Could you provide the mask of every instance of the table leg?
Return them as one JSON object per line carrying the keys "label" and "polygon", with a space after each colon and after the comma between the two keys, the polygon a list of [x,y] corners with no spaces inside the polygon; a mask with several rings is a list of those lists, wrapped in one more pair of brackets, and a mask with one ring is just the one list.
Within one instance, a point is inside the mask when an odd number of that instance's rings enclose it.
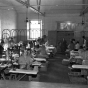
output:
{"label": "table leg", "polygon": [[19,78],[18,81],[19,81],[27,75],[25,74]]}
{"label": "table leg", "polygon": [[30,82],[31,80],[32,82],[32,76],[28,76]]}
{"label": "table leg", "polygon": [[2,73],[1,76],[4,80],[6,80],[5,77],[4,73],[3,75]]}

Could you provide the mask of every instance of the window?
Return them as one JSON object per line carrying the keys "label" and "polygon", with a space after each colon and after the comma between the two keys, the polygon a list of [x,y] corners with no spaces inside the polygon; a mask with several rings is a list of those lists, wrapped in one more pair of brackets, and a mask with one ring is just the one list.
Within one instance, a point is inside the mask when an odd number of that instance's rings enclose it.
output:
{"label": "window", "polygon": [[29,40],[30,36],[29,35],[30,31],[29,33],[29,22],[27,22],[27,40]]}
{"label": "window", "polygon": [[2,37],[1,25],[1,19],[0,21],[0,42]]}
{"label": "window", "polygon": [[62,30],[66,29],[67,30],[71,30],[75,29],[76,25],[77,24],[67,21],[69,22],[66,22],[60,23],[60,29]]}
{"label": "window", "polygon": [[[38,37],[42,37],[42,21],[32,20],[32,22],[31,20],[29,24],[26,25],[31,25],[30,26],[31,27],[29,28],[29,26],[28,26],[27,27],[27,37],[29,37],[26,39],[30,39],[29,38],[32,39],[37,39]],[[28,29],[29,29],[30,29],[29,31]]]}

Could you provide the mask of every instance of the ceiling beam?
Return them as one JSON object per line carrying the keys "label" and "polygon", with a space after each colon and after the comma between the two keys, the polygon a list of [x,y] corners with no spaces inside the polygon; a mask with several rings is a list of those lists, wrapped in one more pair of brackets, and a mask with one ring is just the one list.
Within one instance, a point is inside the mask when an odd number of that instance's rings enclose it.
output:
{"label": "ceiling beam", "polygon": [[84,15],[84,14],[88,13],[88,6],[80,12],[80,16]]}
{"label": "ceiling beam", "polygon": [[37,9],[30,5],[31,4],[26,2],[28,2],[28,0],[25,2],[24,2],[21,0],[15,0],[20,3],[28,8],[28,7],[33,11],[40,14],[40,15],[45,16],[45,13],[43,13],[37,10]]}
{"label": "ceiling beam", "polygon": [[85,9],[85,5],[86,7],[85,2],[86,4],[85,0],[82,0],[82,4],[85,4],[83,5],[82,6],[82,10]]}
{"label": "ceiling beam", "polygon": [[35,0],[37,1],[37,6],[39,12],[40,10],[41,0]]}
{"label": "ceiling beam", "polygon": [[[84,4],[82,7],[82,11],[80,12],[80,16],[82,16],[87,13],[88,13],[88,5],[86,5],[86,0],[82,0],[82,4]],[[87,2],[87,4],[88,4],[88,3]],[[87,0],[87,1],[88,1],[88,0]]]}

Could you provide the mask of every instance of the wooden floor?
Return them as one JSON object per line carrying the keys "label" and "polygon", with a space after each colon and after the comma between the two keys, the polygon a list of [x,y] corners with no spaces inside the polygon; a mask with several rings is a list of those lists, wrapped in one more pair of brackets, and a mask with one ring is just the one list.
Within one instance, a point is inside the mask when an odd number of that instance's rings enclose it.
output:
{"label": "wooden floor", "polygon": [[70,83],[68,75],[68,69],[65,65],[64,67],[61,62],[64,57],[59,55],[54,58],[50,59],[49,60],[49,64],[48,68],[46,72],[40,72],[40,75],[38,80],[36,81],[30,81],[32,82],[26,81],[15,81],[11,80],[13,81],[0,80],[0,88],[88,88],[88,85],[84,84],[86,85],[82,84],[81,85],[79,84],[74,84]]}
{"label": "wooden floor", "polygon": [[68,70],[69,70],[67,66],[62,65],[62,61],[64,57],[65,59],[65,57],[61,55],[57,55],[56,57],[52,58],[49,59],[49,61],[48,68],[46,72],[42,72],[40,73],[39,82],[46,82],[59,83],[70,83],[70,81],[68,75]]}
{"label": "wooden floor", "polygon": [[77,85],[72,84],[68,84],[58,83],[52,83],[38,82],[34,82],[20,81],[0,81],[0,88],[88,88],[88,85],[79,85],[75,84]]}

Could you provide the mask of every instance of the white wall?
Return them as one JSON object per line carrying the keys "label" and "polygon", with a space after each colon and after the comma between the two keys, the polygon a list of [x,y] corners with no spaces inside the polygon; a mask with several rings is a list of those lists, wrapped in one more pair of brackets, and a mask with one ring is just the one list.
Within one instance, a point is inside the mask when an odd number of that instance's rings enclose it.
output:
{"label": "white wall", "polygon": [[[15,11],[13,10],[4,10],[0,9],[0,17],[1,25],[0,29],[1,31],[5,29],[16,29],[17,28],[17,24],[16,26],[17,23],[17,19],[16,21],[17,18],[17,15]],[[2,34],[1,33],[1,35],[2,35]]]}
{"label": "white wall", "polygon": [[[66,21],[70,21],[78,23],[81,22],[82,19],[81,18],[79,15],[80,14],[55,14],[57,15],[54,14],[52,15],[46,15],[46,17],[44,17],[40,16],[39,18],[42,19],[43,23],[43,29],[44,29],[43,33],[44,31],[43,35],[45,32],[46,36],[48,34],[48,30],[57,30],[57,25],[56,21],[60,21],[61,22]],[[25,19],[26,21],[26,15],[23,13],[19,13],[18,16],[18,23],[17,28],[20,29],[26,29],[26,24]],[[34,19],[38,19],[38,16],[37,14],[29,14],[29,20]],[[79,29],[79,31],[84,29],[80,26],[77,26],[76,30],[78,31]],[[59,30],[59,29],[58,28],[58,30]]]}
{"label": "white wall", "polygon": [[1,14],[2,12],[1,17],[1,25],[2,23],[1,28],[4,29],[16,29],[16,12],[12,10],[1,10]]}
{"label": "white wall", "polygon": [[[79,26],[78,24],[74,30],[75,32],[74,33],[74,37],[75,39],[80,41],[83,35],[86,35],[84,36],[88,37],[88,32],[84,32],[87,34],[84,34],[80,31],[88,31],[88,24],[86,24],[86,26],[81,25],[82,19],[83,18],[78,15],[80,14],[55,14],[51,15],[50,14],[46,15],[46,17],[39,16],[41,17],[39,17],[43,22],[43,35],[46,34],[44,35],[48,35],[48,31],[50,30],[54,30],[61,31],[60,29],[57,29],[57,20],[59,22],[70,21],[76,23],[80,23]],[[20,29],[26,29],[26,24],[25,19],[26,21],[26,15],[23,13],[18,13],[17,18],[17,28]],[[29,14],[29,20],[38,19],[38,16],[37,14]],[[88,14],[87,15],[86,13],[85,18],[88,22]]]}

